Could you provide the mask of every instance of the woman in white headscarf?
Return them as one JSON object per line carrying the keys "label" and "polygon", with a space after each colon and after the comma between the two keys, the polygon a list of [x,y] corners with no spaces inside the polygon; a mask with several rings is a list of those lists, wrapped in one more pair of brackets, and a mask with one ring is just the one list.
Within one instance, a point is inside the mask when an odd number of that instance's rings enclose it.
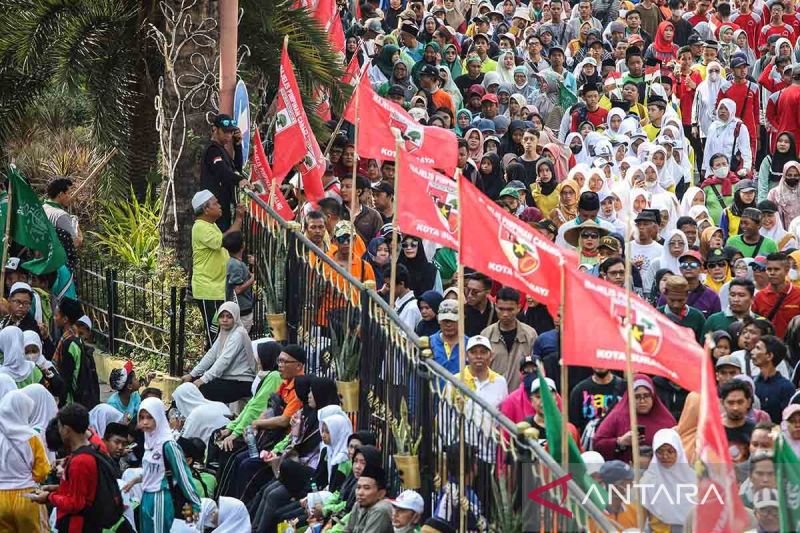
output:
{"label": "woman in white headscarf", "polygon": [[50,470],[50,465],[46,456],[46,450],[31,423],[31,417],[34,407],[34,401],[21,391],[10,391],[0,401],[0,531],[32,532],[36,533],[50,531],[47,525],[46,508],[22,496],[31,492],[44,481]]}
{"label": "woman in white headscarf", "polygon": [[579,132],[571,132],[566,136],[564,144],[565,144],[575,157],[576,163],[583,163],[588,165],[591,161],[592,158],[590,157],[583,138]]}
{"label": "woman in white headscarf", "polygon": [[[333,487],[329,490],[334,491],[339,487],[346,477],[348,473],[339,471],[337,467],[341,464],[349,461],[348,448],[348,437],[352,434],[353,430],[349,417],[339,414],[333,414],[320,421],[320,428],[322,440],[324,444],[325,461],[327,466],[327,474],[328,486]],[[337,479],[334,478],[335,472],[339,474]]]}
{"label": "woman in white headscarf", "polygon": [[34,363],[25,357],[24,344],[24,336],[22,330],[15,326],[8,326],[0,330],[0,351],[3,355],[3,363],[0,372],[8,375],[16,382],[18,387],[20,388],[33,383],[39,383],[42,378],[42,373]]}
{"label": "woman in white headscarf", "polygon": [[247,508],[244,503],[235,498],[222,496],[219,500],[217,518],[217,527],[211,533],[234,533],[247,532],[251,531],[251,523]]}
{"label": "woman in white headscarf", "polygon": [[625,112],[620,108],[614,107],[608,113],[606,121],[606,128],[605,133],[610,136],[621,135],[620,129],[625,118]]}
{"label": "woman in white headscarf", "polygon": [[753,157],[750,145],[750,139],[747,126],[736,117],[737,105],[732,99],[724,98],[718,104],[716,118],[708,128],[708,136],[704,150],[702,168],[705,175],[711,174],[710,163],[711,156],[718,153],[725,154],[730,158],[731,154],[740,159],[741,163],[738,173],[740,177],[753,168]]}
{"label": "woman in white headscarf", "polygon": [[719,92],[722,88],[727,86],[728,82],[721,77],[721,72],[722,68],[719,62],[715,61],[710,61],[706,67],[707,73],[706,79],[698,85],[695,94],[692,109],[692,124],[699,124],[701,140],[709,136],[709,129],[715,118],[715,114],[717,107],[717,100]]}
{"label": "woman in white headscarf", "polygon": [[570,170],[567,176],[567,180],[574,180],[578,184],[582,192],[587,183],[588,179],[591,172],[591,168],[587,164],[583,163],[578,163]]}
{"label": "woman in white headscarf", "polygon": [[0,373],[0,401],[8,393],[14,390],[17,390],[18,388],[16,383],[10,375],[4,373]]}
{"label": "woman in white headscarf", "polygon": [[742,29],[734,30],[733,36],[733,40],[743,54],[744,53],[749,65],[755,65],[757,60],[755,53],[749,44],[749,40],[746,32]]}
{"label": "woman in white headscarf", "polygon": [[673,176],[672,169],[668,164],[667,155],[667,150],[663,146],[654,144],[649,151],[648,156],[648,160],[655,166],[659,180],[659,185],[666,190],[674,190],[676,183],[675,176]]}
{"label": "woman in white headscarf", "polygon": [[692,491],[689,487],[697,484],[697,478],[693,466],[689,464],[679,435],[673,428],[663,428],[655,433],[652,446],[654,453],[652,461],[640,480],[640,484],[658,487],[659,491],[648,491],[643,503],[650,526],[650,531],[669,531],[673,528],[681,529],[695,505]]}
{"label": "woman in white headscarf", "polygon": [[225,302],[220,307],[217,314],[220,328],[218,336],[211,348],[190,373],[182,377],[183,382],[193,381],[207,399],[226,403],[230,403],[251,395],[251,386],[256,374],[256,361],[249,335],[241,322],[239,306],[233,302]]}
{"label": "woman in white headscarf", "polygon": [[450,70],[447,66],[439,65],[438,68],[440,75],[440,81],[442,82],[441,89],[450,95],[454,105],[454,109],[460,109],[463,100],[463,96],[452,78]]}
{"label": "woman in white headscarf", "polygon": [[207,400],[193,383],[183,383],[175,389],[172,395],[178,410],[185,419],[180,435],[185,438],[200,438],[207,446],[212,433],[216,430],[226,426],[230,421],[231,411],[224,403]]}
{"label": "woman in white headscarf", "polygon": [[692,186],[687,189],[681,201],[680,208],[680,216],[691,216],[690,211],[693,206],[698,205],[705,206],[705,194],[703,190],[696,186]]}
{"label": "woman in white headscarf", "polygon": [[102,439],[104,436],[106,428],[109,423],[124,423],[124,414],[109,404],[99,404],[89,411],[89,425],[98,435]]}
{"label": "woman in white headscarf", "polygon": [[45,432],[48,424],[56,415],[58,410],[58,406],[56,401],[52,394],[41,384],[32,384],[21,389],[34,403],[34,408],[31,414],[30,421],[31,427],[36,431],[39,438],[47,451],[48,460],[52,463],[56,460],[55,450],[50,451],[46,445]]}
{"label": "woman in white headscarf", "polygon": [[653,280],[659,269],[668,269],[674,274],[681,275],[679,267],[679,258],[689,250],[688,245],[688,241],[684,233],[676,228],[668,232],[662,249],[661,257],[652,261],[650,268]]}

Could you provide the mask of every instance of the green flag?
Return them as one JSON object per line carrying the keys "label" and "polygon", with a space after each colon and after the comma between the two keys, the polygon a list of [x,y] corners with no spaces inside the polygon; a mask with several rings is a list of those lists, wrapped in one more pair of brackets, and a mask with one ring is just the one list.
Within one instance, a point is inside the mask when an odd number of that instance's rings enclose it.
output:
{"label": "green flag", "polygon": [[[547,384],[543,375],[539,372],[539,387],[548,446],[551,455],[560,465],[562,461],[562,437],[563,425],[562,416],[554,397]],[[601,509],[605,508],[604,495],[606,491],[597,485],[587,472],[578,447],[573,438],[569,436],[568,446],[569,471],[577,485],[590,495],[595,504]]]}
{"label": "green flag", "polygon": [[780,532],[800,531],[800,461],[790,446],[785,441],[782,435],[776,439],[774,451],[774,462],[777,480],[777,489],[779,497]]}
{"label": "green flag", "polygon": [[[44,212],[41,201],[16,168],[12,167],[8,175],[12,196],[11,200],[12,212],[10,235],[12,241],[37,253],[38,257],[21,264],[23,268],[32,273],[38,275],[55,271],[66,262],[66,254],[61,243],[58,238],[55,228]],[[6,224],[6,216],[8,208],[8,196],[4,195],[0,209],[0,221],[4,232]]]}

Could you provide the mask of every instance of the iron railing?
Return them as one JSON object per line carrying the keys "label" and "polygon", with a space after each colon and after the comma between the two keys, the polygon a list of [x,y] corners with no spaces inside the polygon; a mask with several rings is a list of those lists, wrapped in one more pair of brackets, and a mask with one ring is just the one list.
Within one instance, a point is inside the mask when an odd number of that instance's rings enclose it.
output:
{"label": "iron railing", "polygon": [[[262,291],[255,309],[255,324],[267,325],[266,313],[285,313],[287,341],[302,344],[309,352],[308,372],[339,378],[330,356],[331,341],[349,330],[358,336],[361,346],[361,359],[358,371],[357,407],[347,406],[357,429],[371,429],[377,435],[392,488],[417,488],[426,499],[426,514],[443,510],[457,530],[461,520],[460,505],[467,507],[467,522],[461,531],[481,531],[492,521],[492,531],[585,531],[590,517],[595,531],[615,530],[599,508],[585,500],[585,494],[572,480],[567,483],[566,505],[576,514],[571,519],[527,500],[527,492],[565,475],[562,469],[535,439],[528,438],[512,422],[433,360],[427,338],[420,338],[406,326],[370,284],[354,278],[300,232],[299,224],[283,221],[263,200],[249,192],[251,199],[246,225],[247,252],[256,256],[256,287],[281,287],[266,296]],[[403,403],[407,408],[411,442],[420,444],[416,454],[419,470],[394,454],[398,451],[393,425],[400,421]],[[521,516],[525,506],[527,522],[511,527],[496,524],[499,515]],[[466,475],[462,486],[459,474],[462,450]]]}

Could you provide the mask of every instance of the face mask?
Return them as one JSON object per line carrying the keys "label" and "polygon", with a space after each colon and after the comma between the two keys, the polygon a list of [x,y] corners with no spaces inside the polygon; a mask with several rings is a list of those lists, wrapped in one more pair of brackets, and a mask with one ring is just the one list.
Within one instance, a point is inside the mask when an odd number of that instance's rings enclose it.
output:
{"label": "face mask", "polygon": [[720,166],[722,167],[715,168],[713,171],[714,176],[720,178],[724,178],[728,175],[729,171],[729,167],[727,166]]}
{"label": "face mask", "polygon": [[786,185],[793,188],[797,186],[800,181],[800,177],[786,177],[785,180]]}
{"label": "face mask", "polygon": [[797,280],[799,276],[797,269],[790,269],[789,272],[789,279],[793,281]]}
{"label": "face mask", "polygon": [[682,17],[682,16],[684,12],[682,9],[673,9],[672,12],[674,16],[679,18]]}
{"label": "face mask", "polygon": [[581,152],[582,148],[582,146],[578,145],[572,145],[571,144],[570,149],[573,154],[577,154]]}
{"label": "face mask", "polygon": [[715,82],[719,81],[720,77],[720,74],[716,72],[713,72],[709,74],[709,77],[710,81]]}

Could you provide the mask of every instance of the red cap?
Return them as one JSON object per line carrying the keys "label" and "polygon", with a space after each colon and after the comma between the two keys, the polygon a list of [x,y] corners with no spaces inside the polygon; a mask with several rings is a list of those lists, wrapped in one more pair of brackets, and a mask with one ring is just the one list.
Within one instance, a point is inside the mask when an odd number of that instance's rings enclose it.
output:
{"label": "red cap", "polygon": [[492,102],[496,104],[500,104],[496,95],[492,93],[486,93],[481,99],[481,103],[485,102],[486,101]]}
{"label": "red cap", "polygon": [[689,250],[685,252],[678,258],[681,259],[685,257],[690,257],[694,258],[700,262],[701,263],[703,262],[702,258],[699,252],[700,251],[693,250]]}

